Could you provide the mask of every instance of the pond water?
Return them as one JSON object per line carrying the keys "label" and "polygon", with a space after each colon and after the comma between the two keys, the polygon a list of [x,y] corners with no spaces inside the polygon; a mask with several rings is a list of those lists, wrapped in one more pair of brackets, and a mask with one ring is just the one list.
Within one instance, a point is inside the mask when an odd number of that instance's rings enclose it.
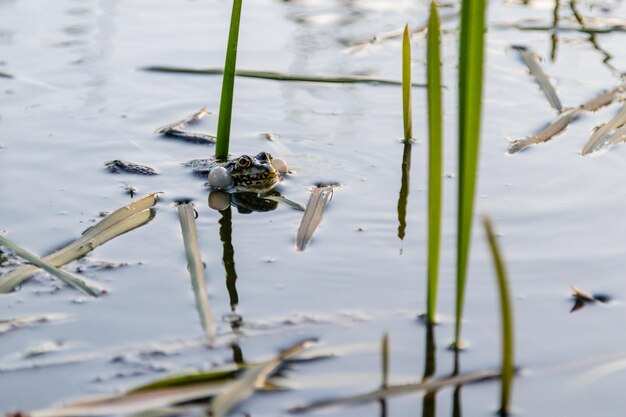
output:
{"label": "pond water", "polygon": [[[154,134],[156,128],[205,107],[217,114],[222,77],[143,72],[145,66],[222,67],[231,5],[230,1],[0,0],[0,71],[14,77],[0,77],[0,234],[37,254],[46,254],[74,239],[100,216],[133,201],[123,187],[136,187],[138,196],[163,191],[153,221],[100,247],[83,260],[67,265],[110,288],[107,295],[92,301],[41,273],[16,292],[0,297],[0,319],[55,313],[65,318],[0,334],[0,411],[33,410],[87,396],[112,393],[174,373],[231,363],[234,352],[256,362],[305,337],[319,338],[321,348],[338,351],[333,359],[292,365],[285,375],[292,390],[254,396],[238,408],[254,416],[286,415],[288,408],[318,399],[368,391],[381,385],[379,338],[390,333],[390,383],[420,381],[428,364],[436,364],[436,377],[452,373],[455,354],[446,347],[452,342],[455,282],[457,3],[441,5],[444,22],[443,55],[445,117],[444,206],[439,306],[440,324],[434,328],[434,361],[426,361],[427,329],[417,317],[426,309],[426,89],[413,88],[414,134],[404,237],[399,239],[398,199],[401,186],[403,149],[400,87],[382,85],[293,83],[245,78],[236,79],[231,154],[269,152],[286,160],[294,171],[279,187],[281,195],[305,205],[315,183],[341,183],[306,251],[296,251],[294,241],[302,213],[284,205],[262,212],[214,211],[207,206],[208,190],[181,162],[213,155],[213,146],[191,144]],[[511,45],[522,44],[545,58],[540,65],[551,77],[565,106],[575,106],[619,84],[619,73],[626,70],[626,4],[620,0],[576,2],[581,15],[600,18],[598,26],[621,25],[622,29],[593,35],[574,31],[519,30],[509,24],[552,26],[554,1],[491,1],[486,51],[486,80],[477,212],[492,214],[506,259],[514,302],[517,365],[522,369],[515,381],[513,401],[515,415],[618,415],[623,409],[625,334],[620,330],[625,313],[626,224],[621,218],[626,202],[626,145],[583,158],[579,153],[595,126],[610,119],[620,107],[616,104],[580,118],[558,137],[517,155],[507,155],[508,138],[529,137],[556,116]],[[392,39],[358,50],[348,50],[349,46],[406,24],[417,28],[427,18],[428,2],[402,1],[261,0],[244,3],[238,58],[238,68],[315,75],[365,75],[400,80],[400,39]],[[499,309],[491,260],[479,222],[475,223],[462,337],[469,346],[458,357],[462,372],[497,369],[500,362]],[[434,396],[408,395],[388,399],[384,412],[378,402],[326,411],[326,415],[450,415],[491,416],[497,408],[500,385],[494,381],[462,387],[461,393],[445,387]],[[181,198],[196,202],[199,242],[219,338],[214,348],[205,348],[189,277],[175,202]],[[122,159],[153,166],[161,175],[148,177],[108,173],[103,162]],[[611,297],[610,303],[589,305],[572,313],[571,285]],[[417,83],[425,80],[425,37],[413,36],[413,77]],[[563,27],[576,28],[569,2],[560,2],[559,13]],[[193,128],[214,133],[218,117],[210,115]],[[54,352],[26,354],[46,342],[56,342]],[[37,361],[60,361],[58,366],[36,366]],[[261,133],[273,133],[275,141],[268,141]],[[239,314],[241,325],[230,323]]]}

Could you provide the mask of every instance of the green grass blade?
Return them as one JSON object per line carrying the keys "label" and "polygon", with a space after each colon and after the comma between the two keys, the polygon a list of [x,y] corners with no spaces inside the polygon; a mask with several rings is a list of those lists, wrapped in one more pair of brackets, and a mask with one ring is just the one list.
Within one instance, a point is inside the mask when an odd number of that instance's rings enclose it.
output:
{"label": "green grass blade", "polygon": [[454,348],[461,348],[461,326],[470,244],[478,163],[480,127],[481,119],[484,44],[486,5],[486,0],[462,0],[461,18],[459,78],[459,170],[457,236],[457,282]]}
{"label": "green grass blade", "polygon": [[107,292],[105,288],[95,283],[83,278],[79,278],[57,268],[40,258],[3,237],[0,235],[0,246],[4,246],[12,251],[17,255],[23,258],[56,277],[70,286],[87,295],[96,297]]}
{"label": "green grass blade", "polygon": [[493,257],[494,266],[497,278],[501,309],[502,331],[502,362],[501,379],[502,383],[501,392],[501,406],[500,413],[503,415],[508,415],[514,371],[514,331],[513,316],[508,283],[507,275],[500,249],[496,238],[492,223],[489,217],[484,217],[483,221],[489,244]]}
{"label": "green grass blade", "polygon": [[435,322],[439,263],[440,256],[442,193],[442,178],[443,174],[442,161],[442,134],[443,118],[441,86],[440,25],[440,20],[436,3],[432,1],[427,38],[427,86],[429,141],[429,177],[428,200],[428,259],[427,302],[427,321],[431,324]]}
{"label": "green grass blade", "polygon": [[199,314],[207,343],[211,346],[215,339],[215,327],[210,308],[208,298],[208,292],[206,287],[204,263],[201,258],[199,248],[197,237],[197,231],[195,221],[195,210],[191,204],[187,203],[178,205],[178,211],[184,243],[186,256],[196,302],[196,306]]}
{"label": "green grass blade", "polygon": [[216,150],[215,155],[217,159],[226,159],[228,155],[231,124],[235,73],[240,21],[242,4],[242,0],[234,0],[233,4],[225,64],[218,120]]}
{"label": "green grass blade", "polygon": [[404,139],[406,143],[412,139],[412,109],[411,86],[411,59],[410,36],[408,25],[404,28],[402,48],[402,89],[403,107]]}

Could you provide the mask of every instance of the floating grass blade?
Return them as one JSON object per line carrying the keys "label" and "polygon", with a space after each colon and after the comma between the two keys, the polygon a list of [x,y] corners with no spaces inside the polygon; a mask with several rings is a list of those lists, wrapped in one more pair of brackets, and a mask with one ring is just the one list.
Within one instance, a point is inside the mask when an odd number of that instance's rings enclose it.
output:
{"label": "floating grass blade", "polygon": [[[156,204],[158,192],[147,196],[117,210],[106,217],[94,226],[85,230],[80,238],[55,252],[43,258],[44,261],[57,268],[82,257],[104,243],[122,234],[148,223],[154,216],[154,211],[148,209]],[[38,272],[38,267],[31,265],[27,265],[12,270],[0,277],[0,294],[14,291],[23,282]]]}
{"label": "floating grass blade", "polygon": [[463,0],[461,12],[459,79],[459,172],[458,199],[457,248],[457,278],[455,336],[454,347],[461,348],[461,324],[473,217],[474,201],[478,163],[482,101],[483,66],[486,0]]}
{"label": "floating grass blade", "polygon": [[433,1],[431,5],[427,39],[427,86],[429,141],[429,177],[428,200],[428,248],[427,321],[431,324],[435,322],[440,250],[442,196],[442,178],[443,174],[442,161],[442,137],[443,117],[441,87],[440,24],[437,4]]}
{"label": "floating grass blade", "polygon": [[296,236],[296,249],[300,251],[304,250],[322,219],[323,214],[325,209],[332,198],[333,194],[334,186],[324,186],[315,188],[312,192],[308,202]]}
{"label": "floating grass blade", "polygon": [[238,376],[241,372],[239,368],[233,369],[222,369],[214,370],[192,374],[186,374],[167,377],[135,388],[127,393],[135,393],[153,391],[158,389],[189,386],[211,382],[218,382],[231,381]]}
{"label": "floating grass blade", "polygon": [[207,108],[203,106],[200,110],[184,118],[174,122],[168,124],[161,127],[156,130],[156,133],[163,134],[167,134],[168,131],[173,130],[181,130],[185,129],[187,124],[197,122],[203,118],[207,115],[211,114]]}
{"label": "floating grass blade", "polygon": [[527,66],[531,74],[535,79],[540,88],[543,92],[551,106],[559,112],[559,113],[563,111],[563,107],[557,94],[548,77],[542,69],[538,62],[537,55],[524,46],[516,45],[512,47],[512,48],[518,51],[523,61]]}
{"label": "floating grass blade", "polygon": [[157,129],[156,133],[167,136],[178,138],[191,143],[206,144],[214,144],[216,140],[215,136],[206,133],[187,131],[187,124],[194,123],[198,121],[210,113],[206,107],[202,107],[201,109],[193,114],[175,122],[168,124]]}
{"label": "floating grass blade", "polygon": [[287,359],[295,355],[312,344],[312,340],[306,340],[287,349],[274,358],[256,365],[249,366],[239,378],[213,399],[210,407],[209,416],[214,417],[225,417],[231,409],[251,396],[255,390],[264,386],[269,376]]}
{"label": "floating grass blade", "polygon": [[198,312],[208,345],[213,345],[215,338],[215,325],[212,316],[209,304],[205,278],[205,269],[200,254],[197,237],[197,231],[195,221],[195,210],[191,204],[187,203],[178,205],[178,211],[183,237],[186,255]]}
{"label": "floating grass blade", "polygon": [[349,397],[319,401],[305,406],[295,407],[289,410],[292,413],[296,414],[338,406],[346,406],[379,400],[394,396],[409,394],[419,392],[435,391],[450,386],[461,385],[482,382],[491,380],[500,376],[500,371],[479,371],[473,373],[448,377],[432,380],[425,382],[397,385],[393,385],[363,394],[354,395]]}
{"label": "floating grass blade", "polygon": [[68,285],[85,294],[95,297],[107,292],[105,288],[96,283],[83,278],[76,277],[66,272],[51,265],[44,260],[40,258],[28,251],[11,242],[0,235],[0,246],[4,246],[12,251],[17,255],[23,258],[64,282]]}
{"label": "floating grass blade", "polygon": [[240,21],[242,4],[242,0],[233,0],[233,4],[225,64],[218,120],[216,149],[215,154],[216,159],[226,159],[228,155],[231,124],[235,74]]}
{"label": "floating grass blade", "polygon": [[621,110],[608,122],[598,127],[589,140],[584,146],[582,150],[582,154],[583,156],[596,151],[609,144],[611,139],[611,133],[618,129],[623,125],[626,124],[626,104],[624,104]]}
{"label": "floating grass blade", "polygon": [[520,152],[530,146],[541,143],[547,142],[564,131],[568,127],[570,123],[578,118],[581,113],[581,109],[568,109],[560,114],[547,126],[535,135],[521,139],[511,141],[508,151],[509,154],[515,154]]}
{"label": "floating grass blade", "polygon": [[0,335],[20,328],[32,326],[52,321],[62,320],[68,318],[68,315],[58,314],[34,314],[36,315],[25,316],[4,320],[0,320]]}
{"label": "floating grass blade", "polygon": [[[303,82],[320,83],[343,84],[368,84],[379,85],[400,86],[402,83],[398,81],[373,77],[356,75],[340,76],[342,75],[321,76],[284,73],[280,72],[268,71],[242,70],[235,70],[235,76],[243,77],[288,82]],[[147,71],[156,72],[189,74],[202,75],[220,75],[224,73],[224,69],[214,68],[209,68],[201,69],[174,67],[154,66],[142,68]],[[412,87],[425,87],[425,85],[420,83],[413,83]]]}
{"label": "floating grass blade", "polygon": [[514,330],[512,310],[507,275],[500,248],[497,241],[492,223],[490,217],[484,217],[483,222],[490,248],[492,253],[494,266],[497,278],[501,309],[502,331],[502,362],[501,379],[502,383],[501,394],[501,404],[500,413],[503,415],[508,415],[514,371]]}
{"label": "floating grass blade", "polygon": [[402,55],[402,89],[403,109],[404,141],[406,142],[410,141],[412,137],[412,105],[411,82],[411,51],[409,30],[407,25],[406,25],[403,32]]}
{"label": "floating grass blade", "polygon": [[526,138],[512,141],[508,150],[511,155],[519,152],[530,146],[548,141],[561,133],[568,127],[570,123],[578,118],[585,112],[594,112],[614,102],[617,98],[625,89],[625,85],[620,85],[610,90],[606,91],[584,103],[578,107],[569,109],[564,111],[559,115],[537,134]]}

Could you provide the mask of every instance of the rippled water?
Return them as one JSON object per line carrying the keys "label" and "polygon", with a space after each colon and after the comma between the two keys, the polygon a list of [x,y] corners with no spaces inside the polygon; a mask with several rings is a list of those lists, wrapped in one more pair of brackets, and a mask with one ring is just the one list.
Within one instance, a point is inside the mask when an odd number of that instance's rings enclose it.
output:
{"label": "rippled water", "polygon": [[[291,83],[239,78],[236,86],[231,153],[268,151],[287,160],[295,172],[280,187],[281,194],[304,205],[312,185],[322,182],[341,183],[309,248],[297,253],[293,240],[302,214],[282,205],[273,211],[242,214],[233,209],[231,219],[207,207],[208,190],[180,162],[212,155],[213,148],[160,137],[153,130],[206,106],[217,113],[222,77],[148,73],[140,68],[152,65],[220,67],[223,63],[231,4],[221,1],[150,2],[0,0],[0,71],[16,78],[0,78],[0,233],[40,255],[76,238],[105,211],[111,211],[132,201],[122,186],[135,186],[139,195],[164,191],[153,222],[99,247],[86,259],[71,265],[111,289],[107,296],[90,301],[41,273],[15,293],[0,297],[0,320],[39,313],[64,313],[69,319],[1,334],[0,369],[95,352],[107,354],[76,364],[0,373],[0,410],[35,409],[92,394],[110,393],[174,372],[231,362],[233,342],[250,361],[261,359],[304,337],[317,336],[325,348],[362,347],[327,361],[294,365],[287,374],[298,389],[254,397],[240,408],[254,415],[284,415],[287,408],[316,398],[366,391],[381,384],[378,343],[384,330],[391,335],[391,382],[421,380],[425,365],[426,329],[415,317],[425,309],[426,203],[425,89],[414,89],[414,132],[405,235],[398,239],[398,205],[403,157],[400,89],[392,86]],[[622,332],[626,223],[620,218],[625,205],[626,145],[584,159],[579,153],[594,127],[614,116],[616,104],[577,120],[562,136],[515,156],[506,155],[507,139],[529,136],[556,116],[510,45],[522,43],[545,58],[541,66],[553,78],[564,106],[574,106],[619,83],[618,73],[626,71],[623,31],[594,35],[562,30],[555,39],[549,32],[502,28],[504,23],[552,24],[553,1],[490,3],[484,118],[477,209],[493,215],[507,262],[514,297],[518,364],[524,372],[516,379],[513,401],[517,415],[619,415],[624,372],[611,361],[607,372],[590,374],[599,366],[565,367],[625,351],[626,338]],[[320,75],[361,74],[400,80],[400,42],[396,38],[350,54],[347,46],[408,23],[415,28],[427,18],[426,2],[261,0],[244,4],[238,61],[239,68]],[[454,354],[446,349],[453,334],[456,161],[456,100],[457,18],[444,23],[445,139],[444,223],[439,310],[442,323],[436,327],[436,376],[451,373]],[[494,279],[481,228],[475,228],[463,334],[469,345],[459,358],[462,371],[496,368],[499,364],[499,321]],[[233,310],[243,318],[242,328],[232,329],[227,319],[218,321],[218,347],[207,351],[201,344],[202,330],[195,310],[174,200],[191,199],[197,204],[199,236],[214,316],[229,319]],[[466,386],[456,404],[465,415],[493,415],[500,390],[497,382]],[[102,165],[110,159],[123,159],[154,166],[161,175],[146,177],[109,174]],[[578,2],[583,15],[626,19],[626,6],[622,1]],[[571,313],[570,284],[589,292],[608,294],[613,301]],[[387,416],[432,412],[418,395],[390,399]],[[132,348],[176,341],[191,345],[173,354],[135,356]],[[425,80],[423,35],[413,37],[414,80]],[[444,388],[435,398],[437,415],[449,415],[454,405],[452,390]],[[380,415],[380,404],[330,410],[331,415]],[[47,341],[59,341],[61,349],[38,358],[23,358],[22,354]],[[561,23],[574,27],[568,2],[560,2]],[[215,115],[199,123],[198,129],[215,132]],[[121,264],[111,269],[93,268],[99,260]],[[266,132],[277,135],[272,143],[259,134]],[[456,14],[454,6],[442,8],[442,14]]]}

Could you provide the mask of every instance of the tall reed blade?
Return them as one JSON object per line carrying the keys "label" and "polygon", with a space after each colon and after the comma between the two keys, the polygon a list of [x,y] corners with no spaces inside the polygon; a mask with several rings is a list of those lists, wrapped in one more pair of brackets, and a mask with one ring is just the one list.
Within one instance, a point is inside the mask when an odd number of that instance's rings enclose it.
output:
{"label": "tall reed blade", "polygon": [[207,342],[211,346],[215,338],[215,327],[208,300],[208,292],[206,287],[205,274],[205,267],[200,255],[195,220],[195,211],[193,207],[190,203],[187,203],[178,205],[178,211],[183,237],[186,256],[196,302],[196,306],[198,311]]}
{"label": "tall reed blade", "polygon": [[498,283],[499,297],[501,308],[502,332],[502,362],[501,379],[502,383],[501,392],[501,402],[500,415],[508,415],[514,371],[514,330],[513,319],[507,275],[500,249],[497,241],[492,223],[490,217],[484,217],[483,222],[492,254]]}
{"label": "tall reed blade", "polygon": [[231,124],[236,62],[240,20],[242,4],[242,0],[234,0],[233,5],[227,49],[221,95],[217,132],[216,151],[215,155],[216,159],[226,159],[228,154]]}
{"label": "tall reed blade", "polygon": [[431,324],[435,322],[440,250],[442,196],[442,178],[443,174],[442,163],[442,134],[443,118],[441,88],[440,25],[440,20],[436,3],[432,1],[427,38],[427,86],[429,141],[429,177],[428,200],[428,250],[427,321]]}
{"label": "tall reed blade", "polygon": [[457,279],[455,333],[454,347],[458,349],[461,345],[461,325],[469,254],[478,161],[482,100],[483,65],[486,0],[463,0],[461,14],[460,54],[459,73],[459,168],[457,242]]}
{"label": "tall reed blade", "polygon": [[404,133],[404,141],[407,142],[411,140],[412,136],[412,106],[411,83],[411,59],[410,36],[408,26],[407,24],[404,28],[402,50],[402,87],[403,109]]}

